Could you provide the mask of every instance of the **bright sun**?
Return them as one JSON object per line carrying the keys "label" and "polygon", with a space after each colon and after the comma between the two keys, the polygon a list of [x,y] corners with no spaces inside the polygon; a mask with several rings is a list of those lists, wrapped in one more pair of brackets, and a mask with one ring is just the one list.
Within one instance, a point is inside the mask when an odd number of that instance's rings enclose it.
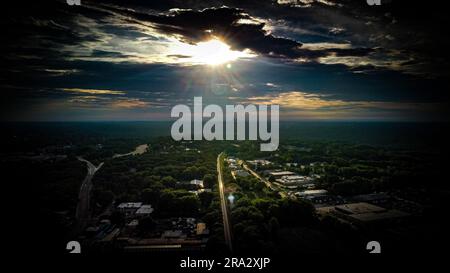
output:
{"label": "bright sun", "polygon": [[196,47],[196,52],[193,56],[193,58],[202,63],[202,62],[207,64],[214,65],[221,64],[227,62],[236,60],[239,56],[239,52],[230,50],[230,47],[226,44],[218,40],[210,40],[210,41],[198,43]]}
{"label": "bright sun", "polygon": [[195,64],[202,64],[213,65],[211,66],[227,63],[235,60],[239,58],[252,57],[253,55],[248,52],[244,51],[243,52],[231,50],[229,45],[217,39],[213,39],[205,42],[200,42],[194,45],[186,44],[180,44],[175,48],[174,53],[180,55],[187,56],[184,61]]}

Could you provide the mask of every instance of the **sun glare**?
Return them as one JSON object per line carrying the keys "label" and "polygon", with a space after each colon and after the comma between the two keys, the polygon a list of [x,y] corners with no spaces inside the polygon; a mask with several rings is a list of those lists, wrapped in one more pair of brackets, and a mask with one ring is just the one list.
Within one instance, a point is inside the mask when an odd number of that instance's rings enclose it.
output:
{"label": "sun glare", "polygon": [[246,51],[237,51],[231,50],[230,46],[223,42],[217,39],[212,39],[212,40],[196,43],[198,44],[192,45],[183,43],[176,46],[173,52],[177,55],[186,56],[182,61],[187,62],[194,64],[218,65],[231,62],[240,58],[246,58],[254,56]]}

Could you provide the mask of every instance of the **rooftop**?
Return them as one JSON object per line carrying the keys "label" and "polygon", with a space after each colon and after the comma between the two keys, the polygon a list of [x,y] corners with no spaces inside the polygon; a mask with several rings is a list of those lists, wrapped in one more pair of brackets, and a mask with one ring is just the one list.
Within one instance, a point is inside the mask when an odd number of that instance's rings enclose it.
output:
{"label": "rooftop", "polygon": [[309,177],[298,175],[284,175],[286,176],[282,176],[281,179],[292,180],[304,180],[308,178]]}
{"label": "rooftop", "polygon": [[203,187],[203,181],[202,180],[194,179],[195,180],[191,180],[190,183],[191,184],[195,185],[199,185]]}
{"label": "rooftop", "polygon": [[394,219],[405,217],[410,215],[410,214],[394,209],[390,210],[377,206],[367,203],[362,202],[358,203],[353,203],[335,206],[326,207],[318,208],[317,211],[320,214],[324,215],[335,212],[339,214],[335,214],[338,218],[345,219],[353,221],[366,223],[371,222]]}
{"label": "rooftop", "polygon": [[297,194],[301,196],[314,195],[324,195],[328,193],[328,191],[327,190],[319,189],[317,190],[306,190],[302,192],[300,192]]}
{"label": "rooftop", "polygon": [[346,214],[353,214],[372,213],[378,213],[383,212],[388,210],[368,203],[362,202],[359,203],[353,203],[336,206],[336,210]]}
{"label": "rooftop", "polygon": [[142,205],[136,212],[136,214],[151,214],[154,210],[151,205]]}
{"label": "rooftop", "polygon": [[368,222],[384,220],[404,217],[409,215],[410,214],[401,211],[395,210],[389,210],[379,213],[371,213],[373,212],[359,214],[353,215],[351,217],[362,222]]}
{"label": "rooftop", "polygon": [[277,176],[282,176],[297,175],[293,172],[289,171],[277,171],[273,172],[270,172],[270,175]]}
{"label": "rooftop", "polygon": [[121,209],[127,209],[125,208],[135,209],[140,208],[142,206],[142,202],[125,202],[127,203],[122,203],[118,205],[118,208]]}

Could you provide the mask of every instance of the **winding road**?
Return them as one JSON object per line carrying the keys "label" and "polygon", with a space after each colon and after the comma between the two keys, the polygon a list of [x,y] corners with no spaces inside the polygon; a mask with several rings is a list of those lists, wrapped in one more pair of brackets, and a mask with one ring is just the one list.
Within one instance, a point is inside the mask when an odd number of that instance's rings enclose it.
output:
{"label": "winding road", "polygon": [[96,172],[101,168],[104,163],[100,163],[98,167],[97,167],[90,162],[86,160],[81,157],[77,157],[78,160],[86,163],[87,165],[88,172],[80,188],[78,198],[78,202],[76,210],[76,216],[78,229],[81,230],[85,227],[87,222],[89,218],[90,202],[90,194],[92,187],[92,180]]}

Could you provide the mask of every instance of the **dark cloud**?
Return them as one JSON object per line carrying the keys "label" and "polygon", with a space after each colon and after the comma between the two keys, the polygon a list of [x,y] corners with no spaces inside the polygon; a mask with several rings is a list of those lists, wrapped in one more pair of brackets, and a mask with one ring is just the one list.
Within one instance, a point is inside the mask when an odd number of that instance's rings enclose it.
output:
{"label": "dark cloud", "polygon": [[122,57],[127,56],[124,54],[119,52],[115,52],[99,50],[93,50],[90,56],[95,57],[108,57],[113,58],[118,57]]}
{"label": "dark cloud", "polygon": [[229,44],[233,49],[238,50],[250,49],[256,53],[267,56],[274,57],[294,59],[301,58],[312,58],[323,57],[333,53],[339,56],[363,56],[369,54],[374,49],[366,48],[338,49],[316,50],[313,51],[302,49],[302,42],[287,38],[277,37],[268,33],[264,29],[265,23],[260,23],[243,9],[223,6],[221,7],[207,8],[202,10],[174,10],[167,14],[162,14],[158,15],[133,11],[109,6],[105,9],[127,16],[144,24],[149,23],[156,24],[156,28],[165,33],[181,35],[184,40],[189,43],[194,43],[206,40],[215,37],[219,37]]}
{"label": "dark cloud", "polygon": [[[0,44],[2,50],[0,76],[2,108],[27,111],[28,103],[61,101],[73,98],[81,103],[85,98],[75,98],[82,95],[71,92],[62,92],[61,88],[79,88],[124,91],[125,106],[140,102],[154,102],[162,99],[169,105],[185,101],[195,95],[202,95],[212,103],[232,95],[242,99],[249,96],[274,95],[281,91],[301,90],[345,101],[426,102],[449,102],[448,75],[449,68],[448,37],[441,32],[449,18],[440,4],[418,6],[411,2],[406,9],[402,0],[377,7],[369,7],[362,1],[331,1],[335,6],[314,1],[307,7],[299,7],[291,4],[279,5],[277,1],[241,0],[216,1],[178,0],[82,1],[82,7],[70,7],[62,0],[41,2],[31,1],[26,4],[16,1],[14,7],[3,9],[1,21],[5,41]],[[226,78],[219,75],[206,75],[198,66],[184,67],[176,64],[139,62],[139,50],[132,52],[126,43],[144,41],[159,43],[170,36],[191,44],[216,36],[222,38],[235,50],[250,49],[262,57],[249,61],[235,63]],[[108,105],[118,96],[99,95],[99,102]],[[168,53],[165,57],[184,60],[190,56]],[[327,57],[334,58],[330,63],[323,62]],[[266,84],[274,83],[277,89]],[[324,42],[324,47],[316,46]]]}

